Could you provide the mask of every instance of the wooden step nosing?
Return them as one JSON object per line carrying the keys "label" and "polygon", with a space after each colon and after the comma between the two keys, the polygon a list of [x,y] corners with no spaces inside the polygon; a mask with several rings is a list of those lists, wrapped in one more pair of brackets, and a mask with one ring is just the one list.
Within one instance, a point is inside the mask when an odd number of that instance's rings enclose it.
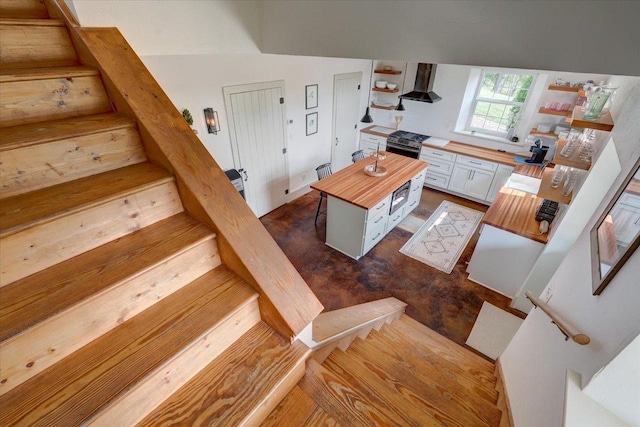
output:
{"label": "wooden step nosing", "polygon": [[0,18],[0,25],[13,26],[31,26],[54,27],[66,27],[64,20],[52,19],[23,18]]}
{"label": "wooden step nosing", "polygon": [[[301,380],[305,373],[306,361],[311,353],[311,349],[308,349],[303,356],[299,358],[297,362],[283,375],[279,379],[277,383],[262,397],[261,401],[256,404],[249,413],[247,413],[243,421],[240,425],[245,426],[256,425],[262,422],[272,412],[282,399],[277,400],[277,395],[281,393],[281,388],[286,387],[293,377],[293,387]],[[291,390],[287,390],[282,396],[283,399]],[[264,401],[270,403],[268,406],[263,406]]]}
{"label": "wooden step nosing", "polygon": [[7,338],[2,342],[2,346],[9,345],[14,341],[29,333],[43,324],[50,321],[57,321],[60,317],[65,315],[68,311],[82,308],[93,303],[108,294],[119,290],[125,287],[132,282],[162,265],[175,259],[209,241],[215,241],[216,236],[214,232],[211,233],[185,245],[181,248],[170,255],[160,259],[156,260],[133,273],[114,282],[104,287],[90,296],[53,313],[47,318],[35,323]]}
{"label": "wooden step nosing", "polygon": [[[121,120],[108,126],[101,127],[97,127],[78,133],[63,135],[54,135],[50,137],[47,135],[37,140],[23,141],[12,143],[2,144],[0,141],[0,152],[8,151],[51,143],[67,140],[75,139],[97,134],[110,132],[130,128],[137,131],[136,122],[123,116]],[[0,128],[0,138],[2,138],[2,131],[8,128]],[[86,117],[72,118],[76,120],[87,117],[88,118],[94,116],[84,116]],[[107,114],[115,114],[113,113],[104,113]],[[26,127],[30,125],[22,125]],[[60,119],[63,120],[70,120],[68,119]]]}
{"label": "wooden step nosing", "polygon": [[[183,359],[190,360],[190,350],[202,342],[206,342],[209,336],[225,327],[228,321],[232,323],[237,336],[223,348],[217,346],[214,351],[216,358],[227,349],[245,333],[260,321],[259,310],[257,303],[258,294],[254,293],[239,304],[225,316],[180,350],[151,370],[144,379],[125,390],[106,404],[99,408],[97,412],[91,415],[83,425],[88,426],[97,425],[117,425],[113,423],[109,423],[109,419],[122,419],[117,414],[119,405],[123,404],[131,406],[134,399],[129,398],[146,385],[145,381],[155,381],[157,376],[161,376],[172,371],[171,366],[178,363]],[[246,309],[250,309],[252,304],[256,307],[251,311],[257,313],[257,318],[251,321],[250,326],[238,333],[234,318]],[[197,375],[199,370],[176,387],[170,395],[176,392]],[[134,421],[129,418],[128,422],[137,423],[141,421],[156,408],[146,411],[142,416],[138,415]],[[207,362],[201,369],[208,365]]]}
{"label": "wooden step nosing", "polygon": [[143,191],[151,189],[171,182],[175,182],[175,178],[172,174],[168,176],[151,181],[114,193],[108,195],[98,199],[80,204],[45,216],[34,220],[28,221],[4,230],[0,230],[0,239],[13,235],[30,228],[47,224],[62,218],[68,217],[80,212],[105,205],[119,199],[127,197]]}
{"label": "wooden step nosing", "polygon": [[0,72],[0,83],[7,83],[22,82],[38,80],[54,80],[70,78],[85,77],[100,77],[100,72],[96,69],[85,67],[53,67],[58,69],[56,73],[52,73],[45,68],[18,69],[22,71],[28,70],[30,72],[20,73],[15,73],[16,69]]}

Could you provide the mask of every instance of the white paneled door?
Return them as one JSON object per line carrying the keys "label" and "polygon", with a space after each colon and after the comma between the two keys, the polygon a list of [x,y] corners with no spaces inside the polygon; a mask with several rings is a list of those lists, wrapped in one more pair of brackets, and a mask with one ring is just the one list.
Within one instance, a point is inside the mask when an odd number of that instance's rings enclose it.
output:
{"label": "white paneled door", "polygon": [[223,88],[230,130],[230,134],[235,167],[239,170],[245,179],[245,193],[247,202],[255,214],[259,217],[286,203],[289,181],[286,151],[284,95],[284,81],[227,87]]}
{"label": "white paneled door", "polygon": [[360,87],[362,76],[361,72],[356,73],[340,74],[334,76],[334,90],[332,156],[331,160],[332,166],[332,171],[335,172],[351,164],[352,160],[351,154],[357,150],[358,143],[357,138],[357,125],[359,116],[360,94]]}

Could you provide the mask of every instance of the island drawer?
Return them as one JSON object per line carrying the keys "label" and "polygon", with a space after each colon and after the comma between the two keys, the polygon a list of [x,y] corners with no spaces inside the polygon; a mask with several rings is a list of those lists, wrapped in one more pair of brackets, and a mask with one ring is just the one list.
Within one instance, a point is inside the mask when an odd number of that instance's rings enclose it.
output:
{"label": "island drawer", "polygon": [[368,212],[367,215],[367,220],[370,218],[374,218],[378,216],[381,212],[388,212],[390,208],[391,196],[391,194],[390,194],[371,208]]}
{"label": "island drawer", "polygon": [[366,221],[365,230],[364,234],[367,235],[375,228],[379,225],[385,223],[388,215],[388,210],[382,210],[377,215],[372,217]]}
{"label": "island drawer", "polygon": [[437,174],[433,174],[428,171],[425,178],[425,185],[427,185],[444,188],[448,188],[450,178],[451,177]]}
{"label": "island drawer", "polygon": [[379,225],[373,228],[365,237],[363,243],[363,249],[362,254],[365,254],[382,239],[385,235],[385,228],[386,222],[382,221]]}
{"label": "island drawer", "polygon": [[426,171],[426,169],[415,175],[411,180],[411,188],[418,187],[422,187],[422,186],[424,182]]}
{"label": "island drawer", "polygon": [[392,214],[388,217],[387,226],[387,230],[392,230],[404,217],[403,213],[406,208],[406,204],[404,208],[398,210]]}
{"label": "island drawer", "polygon": [[420,159],[422,160],[437,159],[451,161],[455,161],[456,158],[456,154],[449,152],[430,148],[423,146],[420,153]]}
{"label": "island drawer", "polygon": [[457,164],[461,164],[469,166],[474,168],[486,170],[491,171],[496,171],[498,164],[493,162],[483,160],[471,157],[463,156],[458,156],[456,162]]}
{"label": "island drawer", "polygon": [[453,169],[454,163],[452,162],[436,159],[429,159],[429,167],[428,169],[429,173],[437,173],[447,175],[451,175]]}

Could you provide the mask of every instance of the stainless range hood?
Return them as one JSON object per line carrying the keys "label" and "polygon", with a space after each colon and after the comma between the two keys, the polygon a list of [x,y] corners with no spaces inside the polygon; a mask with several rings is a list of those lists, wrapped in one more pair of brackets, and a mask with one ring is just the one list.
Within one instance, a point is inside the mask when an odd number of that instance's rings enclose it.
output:
{"label": "stainless range hood", "polygon": [[404,99],[422,102],[434,103],[442,99],[439,95],[432,91],[437,67],[437,64],[433,64],[419,63],[416,75],[414,90],[411,92],[401,95],[401,98]]}

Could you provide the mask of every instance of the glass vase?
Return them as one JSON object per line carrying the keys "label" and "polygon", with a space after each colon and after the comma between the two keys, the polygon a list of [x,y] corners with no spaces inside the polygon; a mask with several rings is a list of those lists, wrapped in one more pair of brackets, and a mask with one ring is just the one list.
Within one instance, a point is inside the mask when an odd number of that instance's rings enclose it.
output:
{"label": "glass vase", "polygon": [[610,110],[611,102],[611,98],[617,87],[609,86],[602,86],[594,88],[594,89],[588,98],[583,117],[584,120],[591,121],[597,121],[600,116]]}

